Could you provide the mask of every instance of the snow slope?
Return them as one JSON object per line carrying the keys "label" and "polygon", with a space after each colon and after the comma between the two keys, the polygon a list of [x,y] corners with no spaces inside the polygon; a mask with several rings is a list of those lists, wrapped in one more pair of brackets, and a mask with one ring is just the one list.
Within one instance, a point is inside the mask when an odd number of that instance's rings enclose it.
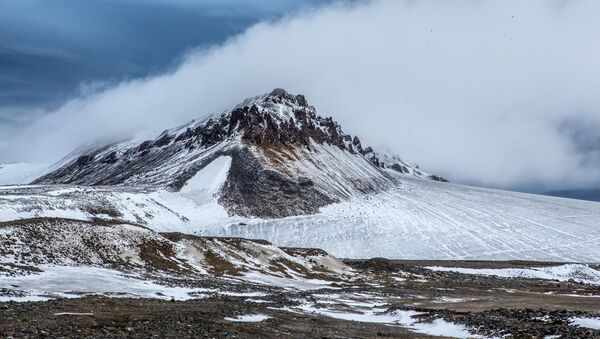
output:
{"label": "snow slope", "polygon": [[362,198],[327,206],[317,215],[292,217],[281,220],[256,220],[247,227],[232,226],[211,230],[191,229],[204,234],[225,235],[265,239],[282,246],[319,247],[339,257],[367,258],[379,256],[388,258],[421,259],[533,260],[591,262],[600,262],[600,203],[480,188],[408,178],[403,178],[399,188]]}
{"label": "snow slope", "polygon": [[217,193],[225,181],[231,164],[231,157],[223,156],[214,160],[189,180],[181,190],[182,195],[193,198],[200,197],[210,197]]}
{"label": "snow slope", "polygon": [[[600,203],[480,188],[401,177],[399,186],[380,193],[353,197],[348,200],[321,208],[318,214],[274,219],[248,218],[229,215],[208,192],[220,180],[210,181],[204,177],[204,171],[224,175],[229,160],[223,156],[199,172],[181,192],[157,191],[122,191],[104,188],[48,186],[0,187],[0,221],[42,216],[65,217],[79,219],[116,219],[143,224],[155,230],[166,232],[174,231],[203,235],[232,236],[267,240],[280,246],[321,248],[339,257],[365,258],[376,257],[415,259],[539,260],[544,261],[600,262]],[[185,196],[193,191],[204,192],[194,196]]]}
{"label": "snow slope", "polygon": [[63,218],[83,220],[106,219],[114,219],[130,223],[154,225],[158,228],[173,231],[186,231],[191,223],[201,228],[214,227],[236,221],[241,218],[230,217],[224,207],[217,203],[217,193],[223,185],[231,164],[231,157],[222,156],[217,158],[195,174],[179,192],[172,192],[165,189],[153,190],[141,188],[69,186],[65,185],[46,185],[0,186],[0,222],[41,217]]}

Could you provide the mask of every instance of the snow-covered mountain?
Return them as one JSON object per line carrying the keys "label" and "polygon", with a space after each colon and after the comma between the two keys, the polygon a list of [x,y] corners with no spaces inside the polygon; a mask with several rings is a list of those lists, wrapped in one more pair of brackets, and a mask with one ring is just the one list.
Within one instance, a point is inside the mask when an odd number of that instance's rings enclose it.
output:
{"label": "snow-covered mountain", "polygon": [[34,184],[72,184],[90,186],[127,186],[165,188],[171,191],[179,191],[202,169],[219,157],[229,157],[231,161],[225,184],[219,192],[219,203],[226,207],[231,214],[262,217],[281,217],[303,214],[316,213],[320,207],[359,195],[380,192],[397,185],[398,177],[390,172],[423,177],[429,176],[395,156],[377,154],[371,147],[363,147],[358,137],[347,135],[333,119],[321,117],[302,95],[292,95],[281,89],[275,89],[271,93],[247,100],[230,111],[163,132],[158,138],[140,143],[128,142],[92,149],[52,172],[34,181]]}
{"label": "snow-covered mountain", "polygon": [[358,138],[347,135],[333,119],[319,117],[303,96],[292,95],[282,90],[275,90],[269,94],[250,99],[229,111],[162,133],[158,138],[140,143],[131,142],[99,147],[83,153],[27,186],[0,186],[0,223],[20,219],[46,217],[94,221],[107,221],[141,225],[160,232],[177,232],[209,236],[233,236],[268,240],[279,246],[310,247],[321,248],[339,257],[367,258],[372,257],[423,259],[516,259],[587,262],[600,262],[600,203],[478,188],[435,181],[432,177],[400,159],[362,146]]}

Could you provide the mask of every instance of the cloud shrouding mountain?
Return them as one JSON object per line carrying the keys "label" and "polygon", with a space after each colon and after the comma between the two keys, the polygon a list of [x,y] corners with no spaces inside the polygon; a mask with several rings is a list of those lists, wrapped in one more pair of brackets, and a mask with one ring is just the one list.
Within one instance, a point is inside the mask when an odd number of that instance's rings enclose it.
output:
{"label": "cloud shrouding mountain", "polygon": [[176,70],[159,76],[125,82],[111,88],[87,93],[45,116],[13,138],[0,153],[7,160],[55,159],[81,144],[134,136],[142,139],[164,129],[230,106],[245,98],[279,87],[305,94],[323,115],[334,116],[349,133],[363,135],[363,142],[388,148],[432,171],[445,175],[455,181],[513,188],[547,188],[582,187],[600,182],[600,135],[594,127],[600,124],[600,5],[595,1],[421,1],[376,1],[363,4],[332,6],[270,23],[258,24],[223,45],[190,53]]}

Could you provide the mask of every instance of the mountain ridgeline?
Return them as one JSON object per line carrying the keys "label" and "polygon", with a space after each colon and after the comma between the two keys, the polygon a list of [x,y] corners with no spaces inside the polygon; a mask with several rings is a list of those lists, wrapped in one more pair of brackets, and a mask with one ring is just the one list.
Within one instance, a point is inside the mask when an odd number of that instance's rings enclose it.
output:
{"label": "mountain ridgeline", "polygon": [[398,157],[377,153],[370,147],[363,147],[359,138],[345,133],[334,119],[321,117],[302,95],[292,95],[281,89],[275,89],[269,94],[249,99],[229,111],[164,132],[155,139],[139,143],[129,142],[108,145],[88,151],[54,171],[34,181],[34,184],[69,184],[89,186],[112,186],[154,188],[165,188],[171,191],[178,191],[215,159],[225,156],[232,158],[226,179],[218,195],[218,200],[231,214],[271,218],[316,213],[320,207],[355,196],[378,192],[398,184],[401,175],[408,175],[443,181],[441,177],[428,175]]}

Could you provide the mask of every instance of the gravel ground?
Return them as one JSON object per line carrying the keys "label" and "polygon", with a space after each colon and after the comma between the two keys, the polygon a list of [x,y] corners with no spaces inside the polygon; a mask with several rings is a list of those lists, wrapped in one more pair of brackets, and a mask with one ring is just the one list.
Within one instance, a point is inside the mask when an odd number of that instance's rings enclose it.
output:
{"label": "gravel ground", "polygon": [[[410,332],[402,327],[337,320],[328,317],[298,314],[270,309],[264,305],[245,301],[239,298],[218,298],[180,302],[174,302],[149,299],[120,299],[100,297],[88,297],[79,299],[67,299],[38,302],[0,304],[0,337],[27,338],[47,337],[56,338],[117,338],[124,337],[147,338],[221,338],[225,337],[250,338],[310,338],[366,338],[383,337],[406,338],[425,337]],[[260,322],[234,322],[223,319],[248,314],[263,314],[271,318]]]}

